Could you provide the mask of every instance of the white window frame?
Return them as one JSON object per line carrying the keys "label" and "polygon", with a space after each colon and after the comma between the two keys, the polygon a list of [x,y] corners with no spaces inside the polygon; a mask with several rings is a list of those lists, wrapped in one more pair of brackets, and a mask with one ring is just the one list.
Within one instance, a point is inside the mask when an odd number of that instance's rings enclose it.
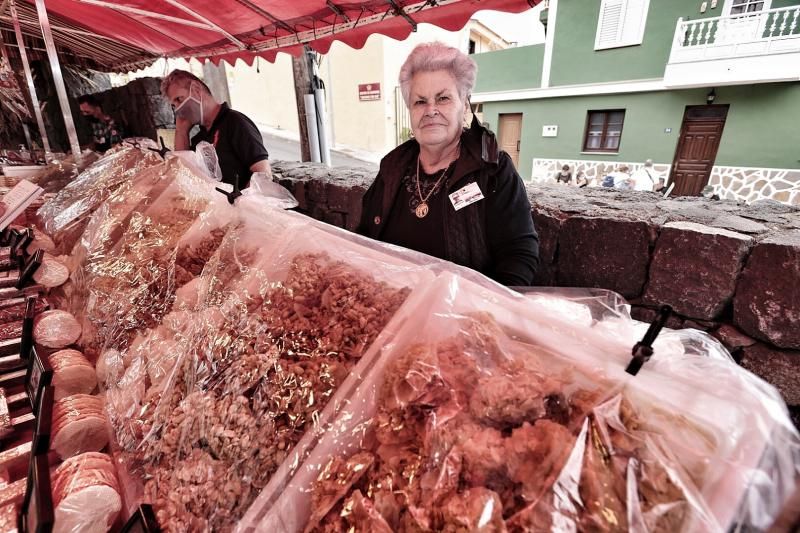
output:
{"label": "white window frame", "polygon": [[[644,34],[648,16],[650,0],[601,0],[600,10],[598,18],[594,50],[602,50],[629,46],[640,45],[643,41]],[[619,25],[617,39],[613,42],[601,44],[600,40],[603,18],[603,14],[606,4],[612,2],[618,2],[622,4],[621,7],[622,19]],[[642,2],[642,15],[639,27],[635,29],[635,33],[627,39],[621,38],[624,32],[629,3],[634,2]]]}
{"label": "white window frame", "polygon": [[[723,16],[730,16],[732,10],[733,4],[733,0],[726,0],[723,9],[723,13],[722,11]],[[763,0],[764,4],[762,8],[761,12],[768,11],[771,7],[771,0]],[[754,14],[759,12],[752,12]]]}

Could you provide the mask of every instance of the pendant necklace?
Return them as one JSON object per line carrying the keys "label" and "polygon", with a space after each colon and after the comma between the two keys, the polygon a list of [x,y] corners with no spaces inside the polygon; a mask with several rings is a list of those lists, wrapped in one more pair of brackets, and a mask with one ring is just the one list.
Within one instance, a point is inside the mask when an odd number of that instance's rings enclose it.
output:
{"label": "pendant necklace", "polygon": [[429,207],[427,202],[431,196],[436,190],[444,177],[452,162],[443,170],[430,192],[423,198],[421,191],[419,174],[420,168],[420,158],[418,154],[416,174],[416,178],[417,192],[421,203],[416,207],[415,212],[416,216],[421,219],[427,216],[429,211]]}

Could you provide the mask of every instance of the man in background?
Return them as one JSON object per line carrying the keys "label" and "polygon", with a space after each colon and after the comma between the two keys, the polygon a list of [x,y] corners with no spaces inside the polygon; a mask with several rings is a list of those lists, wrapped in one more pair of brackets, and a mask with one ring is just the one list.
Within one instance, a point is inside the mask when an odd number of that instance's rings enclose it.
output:
{"label": "man in background", "polygon": [[654,191],[657,183],[660,177],[655,171],[653,167],[653,162],[651,159],[647,159],[642,167],[632,173],[631,178],[633,181],[633,189],[639,191]]}
{"label": "man in background", "polygon": [[[173,107],[176,119],[175,150],[194,150],[200,142],[206,141],[215,147],[224,182],[244,188],[248,186],[253,172],[264,172],[271,176],[271,169],[268,160],[268,153],[263,144],[261,133],[253,122],[247,116],[230,108],[226,102],[220,103],[215,100],[206,84],[190,72],[182,70],[173,70],[162,82],[161,91]],[[189,138],[190,131],[195,125],[199,125],[199,132]]]}
{"label": "man in background", "polygon": [[101,152],[104,152],[116,145],[121,143],[124,137],[124,133],[122,129],[111,116],[104,113],[102,105],[97,98],[91,94],[83,95],[78,98],[79,107],[82,115],[88,119],[92,130],[92,141],[89,146],[90,149]]}

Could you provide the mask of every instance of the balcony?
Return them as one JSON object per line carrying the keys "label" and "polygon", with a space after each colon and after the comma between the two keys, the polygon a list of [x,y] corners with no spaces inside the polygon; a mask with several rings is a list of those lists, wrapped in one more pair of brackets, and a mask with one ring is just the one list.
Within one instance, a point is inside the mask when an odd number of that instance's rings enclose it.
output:
{"label": "balcony", "polygon": [[686,21],[680,18],[677,24],[669,61],[666,67],[664,81],[666,86],[687,88],[714,85],[726,85],[800,80],[800,5],[745,14]]}

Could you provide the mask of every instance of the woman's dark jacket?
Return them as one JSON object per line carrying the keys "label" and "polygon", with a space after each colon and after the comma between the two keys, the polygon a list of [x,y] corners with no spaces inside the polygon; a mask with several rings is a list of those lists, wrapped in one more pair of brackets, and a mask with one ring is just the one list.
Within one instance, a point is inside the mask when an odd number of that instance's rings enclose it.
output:
{"label": "woman's dark jacket", "polygon": [[[472,125],[462,133],[460,156],[444,187],[445,194],[438,194],[434,199],[439,205],[431,205],[432,209],[443,209],[445,223],[443,229],[444,252],[440,258],[474,269],[507,286],[526,286],[532,284],[538,264],[538,236],[534,228],[530,205],[523,183],[507,153],[499,150],[494,134],[473,119]],[[413,139],[398,147],[382,159],[377,177],[364,196],[361,221],[358,232],[380,241],[392,208],[405,208],[394,204],[404,172],[416,164],[420,145]],[[450,202],[449,195],[475,181],[485,198],[457,211]]]}

